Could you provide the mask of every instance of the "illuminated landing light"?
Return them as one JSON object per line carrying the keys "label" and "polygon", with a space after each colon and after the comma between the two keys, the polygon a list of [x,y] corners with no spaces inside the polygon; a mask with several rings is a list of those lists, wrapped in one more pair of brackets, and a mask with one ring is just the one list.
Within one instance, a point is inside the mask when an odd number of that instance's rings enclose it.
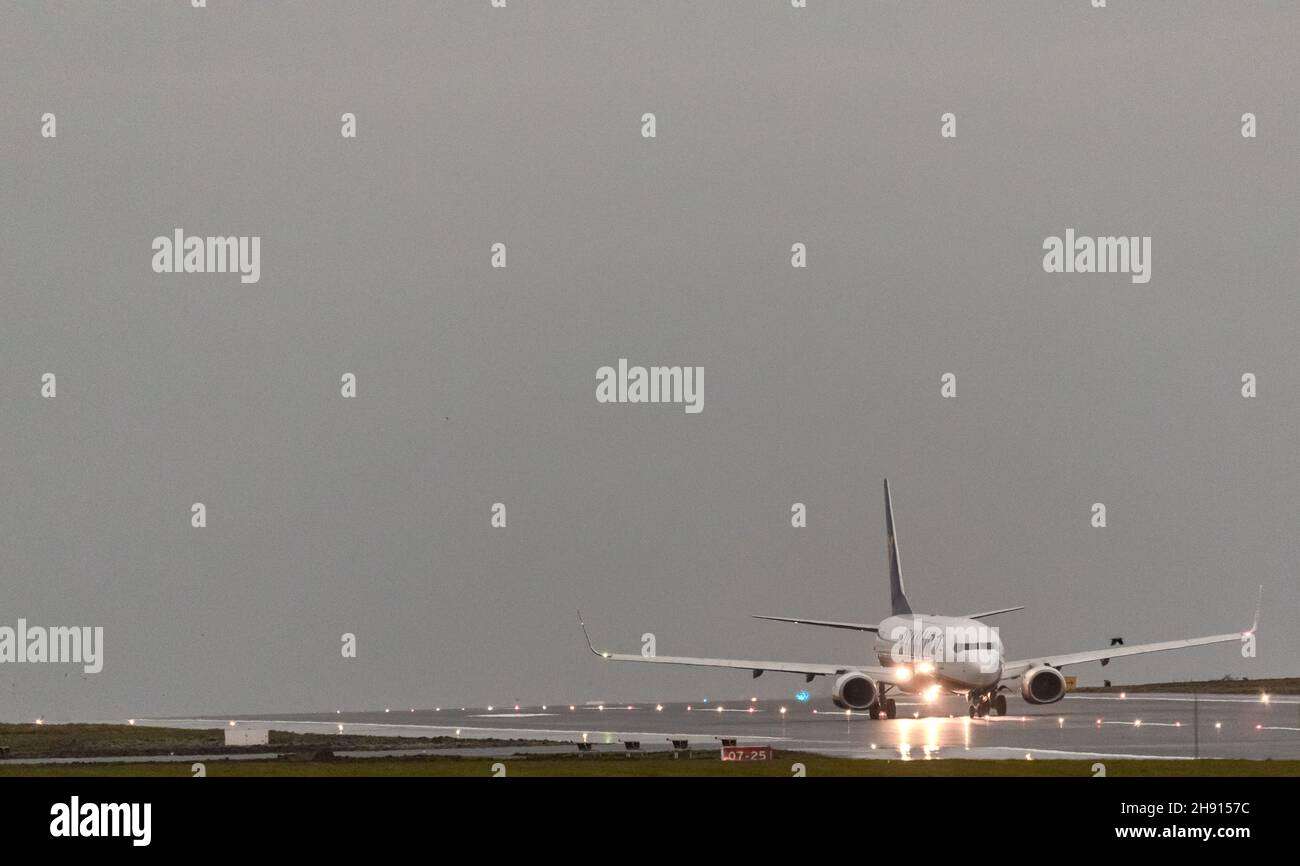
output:
{"label": "illuminated landing light", "polygon": [[1026,760],[1032,761],[1033,759],[1032,754],[1028,753],[1027,752],[1025,756]]}
{"label": "illuminated landing light", "polygon": [[337,724],[337,729],[339,733],[343,733],[344,727],[342,723]]}
{"label": "illuminated landing light", "polygon": [[690,710],[691,712],[693,708],[691,705],[687,705],[686,709],[689,713]]}
{"label": "illuminated landing light", "polygon": [[236,722],[234,720],[230,720],[228,723],[230,727],[232,727],[236,726]]}
{"label": "illuminated landing light", "polygon": [[934,672],[934,665],[928,662],[922,662],[916,666],[916,672],[922,674],[929,674]]}
{"label": "illuminated landing light", "polygon": [[913,716],[914,719],[919,719],[919,711],[914,711]]}
{"label": "illuminated landing light", "polygon": [[410,708],[410,712],[413,713],[415,712],[415,710],[414,708]]}
{"label": "illuminated landing light", "polygon": [[717,712],[719,713],[723,712],[723,708],[720,704],[717,708]]}
{"label": "illuminated landing light", "polygon": [[751,713],[755,712],[755,708],[751,707],[750,707],[747,712]]}
{"label": "illuminated landing light", "polygon": [[872,750],[876,750],[877,748],[877,744],[875,743],[871,743],[870,745],[870,749]]}
{"label": "illuminated landing light", "polygon": [[1096,726],[1100,727],[1103,723],[1103,721],[1100,717],[1096,721]]}
{"label": "illuminated landing light", "polygon": [[340,709],[336,709],[336,714],[341,714],[341,710]]}
{"label": "illuminated landing light", "polygon": [[925,702],[933,703],[939,697],[940,689],[939,685],[932,685],[925,690],[924,695]]}
{"label": "illuminated landing light", "polygon": [[1058,728],[1063,728],[1064,722],[1065,721],[1063,717],[1058,717],[1057,722],[1058,720]]}
{"label": "illuminated landing light", "polygon": [[603,704],[602,705],[598,705],[598,710],[603,712],[605,708]]}
{"label": "illuminated landing light", "polygon": [[129,719],[128,721],[129,725],[135,725],[136,721],[135,719]]}
{"label": "illuminated landing light", "polygon": [[570,704],[569,709],[572,713],[576,709],[575,705],[571,705]]}
{"label": "illuminated landing light", "polygon": [[387,713],[391,712],[390,711],[390,708],[385,708],[384,712]]}
{"label": "illuminated landing light", "polygon": [[752,696],[751,699],[751,703],[753,703],[757,702],[758,698],[756,696]]}
{"label": "illuminated landing light", "polygon": [[1136,719],[1134,722],[1134,726],[1136,727],[1140,727],[1142,723],[1140,719]]}
{"label": "illuminated landing light", "polygon": [[900,682],[908,682],[912,677],[913,673],[911,669],[905,666],[901,666],[895,674]]}
{"label": "illuminated landing light", "polygon": [[1214,726],[1216,730],[1222,729],[1221,728],[1223,723],[1219,722],[1215,722]]}
{"label": "illuminated landing light", "polygon": [[514,711],[518,712],[520,709],[520,705],[516,704],[515,706],[514,704]]}
{"label": "illuminated landing light", "polygon": [[634,709],[635,708],[631,705],[629,705],[625,708],[630,711]]}
{"label": "illuminated landing light", "polygon": [[548,710],[547,709],[547,705],[542,705],[541,708],[544,711]]}
{"label": "illuminated landing light", "polygon": [[1256,727],[1256,730],[1262,730],[1262,724],[1258,724],[1254,727]]}
{"label": "illuminated landing light", "polygon": [[1181,721],[1176,721],[1174,726],[1177,727],[1181,727]]}
{"label": "illuminated landing light", "polygon": [[494,707],[490,705],[486,708],[488,712],[492,712],[494,709]]}
{"label": "illuminated landing light", "polygon": [[1267,705],[1270,701],[1270,695],[1264,692],[1261,696],[1261,702]]}
{"label": "illuminated landing light", "polygon": [[785,706],[781,706],[779,709],[780,714],[784,715],[787,711],[787,709]]}
{"label": "illuminated landing light", "polygon": [[40,726],[44,725],[44,721],[43,718],[37,718],[34,723],[39,726]]}
{"label": "illuminated landing light", "polygon": [[1120,692],[1119,696],[1121,700],[1125,700],[1127,697],[1126,692]]}
{"label": "illuminated landing light", "polygon": [[455,734],[458,738],[461,734],[461,728],[460,730],[459,728],[455,730]]}
{"label": "illuminated landing light", "polygon": [[657,704],[655,708],[657,712],[662,712],[663,708],[662,704]]}

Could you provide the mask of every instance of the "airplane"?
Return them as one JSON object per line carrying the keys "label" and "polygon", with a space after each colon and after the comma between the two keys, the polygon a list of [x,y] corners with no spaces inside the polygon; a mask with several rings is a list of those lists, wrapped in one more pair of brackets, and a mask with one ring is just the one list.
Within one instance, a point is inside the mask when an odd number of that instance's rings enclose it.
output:
{"label": "airplane", "polygon": [[750,670],[755,678],[767,671],[802,674],[808,683],[818,676],[836,677],[831,698],[839,709],[869,712],[872,719],[897,717],[896,703],[890,692],[919,695],[930,701],[944,693],[965,695],[970,718],[1007,714],[1008,684],[1019,680],[1019,693],[1028,704],[1051,704],[1063,699],[1068,688],[1062,667],[1090,662],[1108,663],[1112,658],[1244,640],[1257,632],[1259,608],[1248,631],[1059,654],[1051,654],[1006,661],[998,630],[982,624],[981,619],[1021,610],[1023,606],[1002,608],[957,616],[915,613],[904,591],[889,483],[885,478],[884,489],[892,615],[875,624],[777,616],[752,615],[758,619],[874,634],[872,650],[879,665],[852,663],[835,664],[610,653],[596,649],[579,610],[578,620],[591,652],[604,660]]}

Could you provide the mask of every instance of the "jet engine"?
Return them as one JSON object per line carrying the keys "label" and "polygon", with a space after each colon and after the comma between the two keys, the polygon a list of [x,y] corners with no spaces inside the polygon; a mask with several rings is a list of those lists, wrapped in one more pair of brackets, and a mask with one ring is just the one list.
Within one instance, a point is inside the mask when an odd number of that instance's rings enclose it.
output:
{"label": "jet engine", "polygon": [[879,691],[877,684],[872,678],[862,672],[849,672],[840,676],[836,681],[832,695],[834,704],[841,709],[860,710],[868,709],[877,702]]}
{"label": "jet engine", "polygon": [[1066,684],[1064,676],[1055,668],[1048,666],[1038,666],[1030,669],[1022,675],[1021,692],[1025,701],[1031,704],[1049,704],[1061,700],[1066,692]]}

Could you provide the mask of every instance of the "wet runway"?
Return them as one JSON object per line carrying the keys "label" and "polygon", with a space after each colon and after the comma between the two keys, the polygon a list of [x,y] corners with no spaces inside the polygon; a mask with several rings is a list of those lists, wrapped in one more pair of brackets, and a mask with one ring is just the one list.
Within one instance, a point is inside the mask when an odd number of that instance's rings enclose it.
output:
{"label": "wet runway", "polygon": [[1088,695],[1071,695],[1055,705],[1033,706],[1009,697],[1009,716],[974,720],[967,718],[964,701],[956,697],[927,704],[918,698],[899,698],[897,720],[881,721],[835,709],[829,702],[729,701],[689,704],[631,704],[410,708],[322,714],[282,714],[224,719],[149,719],[136,723],[193,727],[235,724],[304,732],[361,734],[388,736],[457,736],[466,739],[526,739],[592,743],[599,750],[623,750],[626,740],[639,740],[643,749],[668,749],[670,739],[687,739],[693,748],[713,748],[723,737],[749,744],[859,758],[1006,758],[1017,759],[1192,758],[1300,759],[1300,698],[1294,697],[1155,695]]}

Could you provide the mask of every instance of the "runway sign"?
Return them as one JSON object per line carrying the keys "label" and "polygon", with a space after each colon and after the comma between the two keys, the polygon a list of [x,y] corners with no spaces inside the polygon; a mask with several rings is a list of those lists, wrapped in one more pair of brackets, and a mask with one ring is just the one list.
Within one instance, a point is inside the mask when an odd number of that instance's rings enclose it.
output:
{"label": "runway sign", "polygon": [[772,746],[724,746],[721,750],[721,761],[758,761],[771,760],[773,756]]}

